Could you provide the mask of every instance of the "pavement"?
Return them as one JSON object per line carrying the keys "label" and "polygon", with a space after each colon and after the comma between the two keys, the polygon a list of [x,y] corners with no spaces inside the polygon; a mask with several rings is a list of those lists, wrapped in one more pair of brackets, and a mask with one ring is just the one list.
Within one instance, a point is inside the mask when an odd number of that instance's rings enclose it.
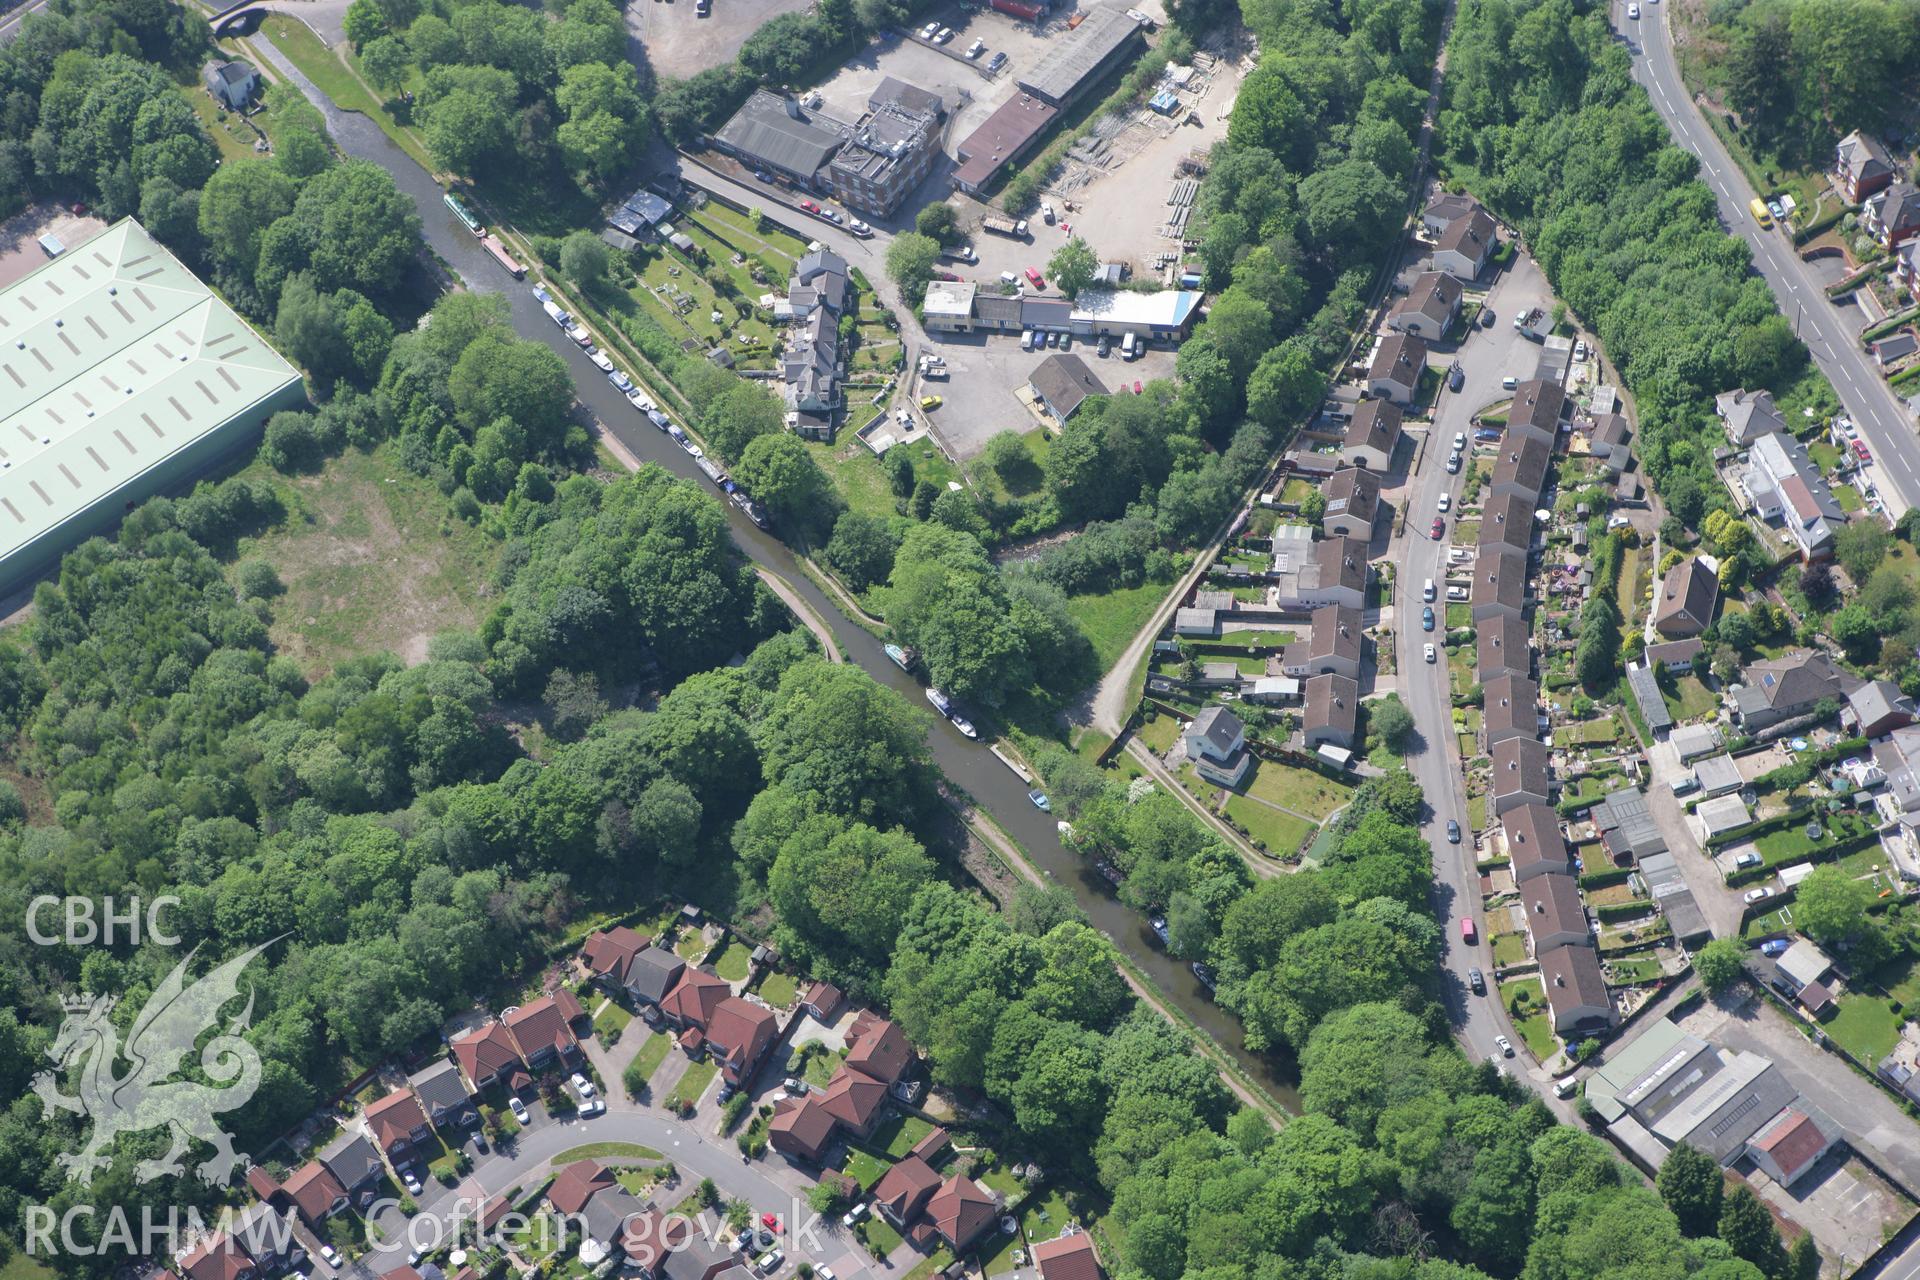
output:
{"label": "pavement", "polygon": [[1633,54],[1633,70],[1678,144],[1699,159],[1700,177],[1714,193],[1724,225],[1753,250],[1753,265],[1770,286],[1783,313],[1792,322],[1875,456],[1867,469],[1893,518],[1920,502],[1920,445],[1912,416],[1880,376],[1859,342],[1855,312],[1843,311],[1827,299],[1819,266],[1802,261],[1783,230],[1759,230],[1747,208],[1756,193],[1708,125],[1685,88],[1674,57],[1667,4],[1647,1],[1638,20],[1627,19],[1625,0],[1614,0],[1611,20]]}

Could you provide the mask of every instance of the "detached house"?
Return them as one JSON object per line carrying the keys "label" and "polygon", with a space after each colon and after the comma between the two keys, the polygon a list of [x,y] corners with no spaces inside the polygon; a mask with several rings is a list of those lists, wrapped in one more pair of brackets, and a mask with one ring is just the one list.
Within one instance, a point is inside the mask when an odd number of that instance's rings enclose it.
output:
{"label": "detached house", "polygon": [[432,1124],[468,1124],[476,1118],[471,1108],[471,1095],[455,1062],[443,1059],[409,1077],[409,1084],[419,1104]]}
{"label": "detached house", "polygon": [[1456,221],[1478,211],[1480,207],[1472,196],[1462,193],[1447,193],[1443,192],[1432,198],[1424,208],[1422,216],[1423,229],[1429,237],[1437,239]]}
{"label": "detached house", "polygon": [[365,1135],[355,1130],[349,1130],[320,1152],[319,1161],[348,1196],[362,1203],[371,1200],[371,1185],[385,1174],[378,1153]]}
{"label": "detached house", "polygon": [[1373,527],[1379,508],[1380,481],[1378,473],[1357,467],[1347,467],[1335,472],[1321,489],[1326,503],[1321,532],[1328,538],[1339,536],[1353,537],[1364,543],[1370,541]]}
{"label": "detached house", "polygon": [[229,1234],[219,1233],[204,1238],[178,1258],[181,1274],[188,1280],[255,1280],[259,1273],[256,1263]]}
{"label": "detached house", "polygon": [[926,1214],[938,1236],[955,1255],[961,1255],[995,1223],[1000,1208],[997,1198],[971,1179],[955,1175],[948,1178],[927,1202]]}
{"label": "detached house", "polygon": [[1715,403],[1716,413],[1721,418],[1728,438],[1738,448],[1748,446],[1764,436],[1786,430],[1785,415],[1777,407],[1770,392],[1738,389],[1717,395]]}
{"label": "detached house", "polygon": [[1049,1240],[1036,1243],[1032,1246],[1032,1258],[1042,1280],[1102,1280],[1102,1271],[1092,1238],[1086,1231],[1069,1229],[1071,1233]]}
{"label": "detached house", "polygon": [[347,1191],[324,1163],[314,1159],[289,1176],[280,1190],[310,1226],[316,1229],[329,1218],[349,1207]]}
{"label": "detached house", "polygon": [[660,1006],[663,1015],[677,1028],[705,1029],[721,1003],[732,995],[729,984],[715,975],[700,969],[686,969],[678,982]]}
{"label": "detached house", "polygon": [[1440,341],[1459,316],[1464,290],[1456,277],[1440,271],[1428,271],[1417,276],[1408,294],[1397,301],[1389,313],[1386,323],[1390,329],[1432,341]]}
{"label": "detached house", "polygon": [[1920,190],[1907,181],[1897,181],[1864,202],[1860,216],[1860,226],[1886,250],[1892,251],[1920,230]]}
{"label": "detached house", "polygon": [[582,949],[582,959],[595,981],[611,994],[616,994],[624,987],[627,968],[636,955],[647,948],[649,940],[625,925],[610,930],[597,931],[589,936]]}
{"label": "detached house", "polygon": [[1846,517],[1833,496],[1825,477],[1811,460],[1806,446],[1779,432],[1761,437],[1751,446],[1747,469],[1737,477],[1752,512],[1765,522],[1778,521],[1809,561],[1830,556],[1836,536]]}
{"label": "detached house", "polygon": [[1718,593],[1717,566],[1706,557],[1694,556],[1677,563],[1669,570],[1657,591],[1653,621],[1654,630],[1671,639],[1681,639],[1699,635],[1712,621]]}
{"label": "detached house", "polygon": [[738,1087],[746,1085],[757,1071],[777,1033],[777,1021],[770,1009],[730,995],[718,1004],[705,1031],[706,1045],[711,1056],[719,1062],[727,1082]]}
{"label": "detached house", "polygon": [[1183,735],[1187,758],[1193,763],[1195,771],[1203,779],[1229,789],[1239,787],[1253,767],[1253,756],[1245,747],[1244,726],[1237,716],[1223,706],[1211,705],[1201,711],[1188,725]]}
{"label": "detached house", "polygon": [[1870,136],[1856,129],[1837,143],[1834,173],[1835,185],[1849,204],[1858,204],[1890,185],[1896,175],[1891,159],[1882,145]]}
{"label": "detached house", "polygon": [[364,1125],[382,1152],[397,1163],[406,1159],[416,1145],[426,1140],[432,1133],[432,1127],[424,1110],[411,1089],[403,1089],[390,1094],[367,1106],[363,1114]]}
{"label": "detached house", "polygon": [[225,110],[243,112],[249,106],[259,87],[259,77],[255,68],[243,61],[209,61],[203,68],[203,84],[217,105]]}
{"label": "detached house", "polygon": [[1812,711],[1824,698],[1840,702],[1844,696],[1840,675],[1824,655],[1810,651],[1801,651],[1778,658],[1754,662],[1743,671],[1741,684],[1731,691],[1735,719],[1742,729],[1750,733]]}
{"label": "detached house", "polygon": [[1370,360],[1367,378],[1367,392],[1372,398],[1389,400],[1400,405],[1411,405],[1416,398],[1427,367],[1428,345],[1423,339],[1403,333],[1391,333],[1380,339]]}
{"label": "detached house", "polygon": [[513,1038],[529,1068],[537,1070],[556,1060],[575,1060],[581,1052],[570,1024],[585,1014],[570,991],[563,987],[555,992],[521,1006],[507,1009],[502,1016],[502,1021]]}
{"label": "detached house", "polygon": [[1476,280],[1485,267],[1496,246],[1497,225],[1486,211],[1476,205],[1470,212],[1452,220],[1437,238],[1432,258],[1434,270],[1448,273],[1464,281]]}
{"label": "detached house", "polygon": [[453,1038],[450,1047],[470,1087],[476,1092],[480,1092],[501,1083],[510,1091],[517,1091],[530,1082],[525,1062],[512,1035],[501,1022],[492,1020]]}
{"label": "detached house", "polygon": [[1556,1034],[1565,1039],[1612,1026],[1617,1018],[1602,972],[1596,951],[1590,946],[1562,945],[1539,957],[1540,972],[1545,986],[1551,1023]]}
{"label": "detached house", "polygon": [[1355,408],[1347,428],[1340,456],[1345,465],[1362,466],[1383,473],[1390,469],[1392,458],[1401,437],[1403,420],[1402,410],[1390,400],[1373,399],[1360,402]]}

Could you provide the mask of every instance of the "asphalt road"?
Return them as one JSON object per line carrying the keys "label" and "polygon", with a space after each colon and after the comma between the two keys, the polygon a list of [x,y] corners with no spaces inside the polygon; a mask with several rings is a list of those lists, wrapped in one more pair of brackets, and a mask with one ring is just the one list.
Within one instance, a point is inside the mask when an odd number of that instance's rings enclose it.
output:
{"label": "asphalt road", "polygon": [[[1214,1004],[1187,966],[1160,949],[1143,916],[1121,905],[1091,867],[1061,844],[1053,817],[1036,810],[1027,798],[1027,785],[980,744],[963,738],[946,720],[937,720],[928,745],[940,771],[1015,839],[1044,874],[1071,890],[1093,926],[1109,937],[1166,1000],[1234,1057],[1239,1066],[1285,1105],[1294,1106],[1292,1089],[1273,1060],[1245,1049],[1238,1021]],[[324,112],[336,143],[349,154],[382,165],[415,204],[431,249],[475,290],[503,293],[509,301],[511,321],[520,337],[545,343],[560,354],[573,376],[578,399],[636,456],[703,485],[708,484],[687,455],[651,427],[544,313],[528,288],[511,280],[442,204],[443,190],[372,121],[357,113],[340,111],[260,35],[254,45]],[[755,561],[777,574],[829,625],[846,657],[917,706],[924,704],[922,687],[885,658],[882,642],[851,622],[808,577],[785,544],[757,529],[729,503],[722,502],[736,544]],[[885,276],[878,251],[845,233],[819,223],[812,234],[843,253],[877,282]],[[803,225],[747,187],[731,192],[797,230]],[[708,185],[731,185],[703,174]]]}
{"label": "asphalt road", "polygon": [[8,43],[18,35],[27,16],[45,8],[47,0],[30,0],[0,19],[0,44]]}
{"label": "asphalt road", "polygon": [[1755,193],[1700,113],[1685,88],[1674,57],[1666,5],[1646,0],[1639,20],[1626,18],[1626,3],[1615,0],[1611,18],[1633,53],[1633,69],[1678,144],[1698,158],[1701,178],[1714,193],[1724,224],[1753,249],[1753,262],[1827,377],[1875,456],[1869,471],[1892,516],[1920,503],[1920,439],[1916,438],[1913,418],[1877,372],[1858,340],[1862,314],[1853,306],[1837,307],[1827,299],[1818,271],[1798,257],[1786,232],[1760,230],[1747,208]]}

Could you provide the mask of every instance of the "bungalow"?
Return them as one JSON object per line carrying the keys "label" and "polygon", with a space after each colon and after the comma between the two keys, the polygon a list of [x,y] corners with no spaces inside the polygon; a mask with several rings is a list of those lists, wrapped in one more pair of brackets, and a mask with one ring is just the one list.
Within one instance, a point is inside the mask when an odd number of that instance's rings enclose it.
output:
{"label": "bungalow", "polygon": [[872,1190],[874,1210],[898,1231],[905,1232],[920,1215],[929,1201],[941,1186],[941,1179],[921,1157],[911,1154],[893,1164]]}
{"label": "bungalow", "polygon": [[1551,1024],[1555,1033],[1565,1040],[1589,1031],[1603,1030],[1615,1024],[1617,1015],[1603,977],[1597,953],[1591,946],[1563,946],[1549,951],[1538,959],[1545,986]]}
{"label": "bungalow", "polygon": [[1077,355],[1056,353],[1043,360],[1030,374],[1028,384],[1037,401],[1056,422],[1064,424],[1089,396],[1109,395],[1108,390]]}
{"label": "bungalow", "polygon": [[1472,281],[1478,278],[1497,244],[1496,235],[1497,225],[1485,209],[1475,206],[1470,212],[1452,220],[1437,238],[1432,259],[1434,269],[1448,273],[1464,281]]}
{"label": "bungalow", "polygon": [[769,1008],[729,995],[718,1004],[704,1032],[709,1054],[720,1063],[726,1081],[739,1088],[747,1085],[757,1071],[778,1032],[777,1019]]}
{"label": "bungalow", "polygon": [[1362,401],[1356,406],[1347,427],[1340,456],[1345,465],[1361,466],[1384,473],[1390,469],[1392,458],[1402,434],[1403,414],[1401,409],[1390,400],[1371,399]]}
{"label": "bungalow", "polygon": [[1750,733],[1810,712],[1824,699],[1838,701],[1844,696],[1838,672],[1823,654],[1802,650],[1778,658],[1756,661],[1742,672],[1742,683],[1731,690],[1735,720],[1743,730]]}
{"label": "bungalow", "polygon": [[1890,185],[1896,176],[1892,161],[1885,149],[1877,140],[1855,129],[1837,143],[1834,172],[1835,184],[1849,204],[1858,204]]}
{"label": "bungalow", "polygon": [[181,1274],[188,1280],[256,1280],[260,1272],[254,1261],[232,1237],[225,1233],[217,1233],[203,1238],[178,1259]]}
{"label": "bungalow", "polygon": [[321,1151],[319,1162],[348,1196],[365,1203],[371,1200],[371,1185],[385,1173],[379,1155],[365,1135],[356,1130],[348,1130],[332,1144]]}
{"label": "bungalow", "polygon": [[1375,347],[1369,363],[1366,388],[1369,396],[1378,399],[1386,399],[1400,405],[1411,405],[1417,397],[1427,366],[1428,346],[1422,338],[1406,334],[1392,333],[1381,338]]}
{"label": "bungalow", "polygon": [[1312,676],[1306,681],[1303,738],[1309,751],[1327,744],[1348,749],[1357,749],[1357,723],[1359,700],[1359,685],[1354,679],[1336,673]]}
{"label": "bungalow", "polygon": [[1321,489],[1326,504],[1321,526],[1324,537],[1348,536],[1369,543],[1380,504],[1380,481],[1378,473],[1358,467],[1347,467],[1335,472]]}
{"label": "bungalow", "polygon": [[1524,803],[1509,808],[1500,818],[1503,837],[1512,876],[1516,883],[1523,886],[1537,877],[1571,878],[1574,873],[1571,856],[1561,834],[1557,814],[1542,803]]}
{"label": "bungalow", "polygon": [[1500,617],[1522,619],[1528,600],[1527,558],[1525,554],[1503,546],[1483,547],[1473,568],[1470,595],[1471,616],[1476,626]]}
{"label": "bungalow", "polygon": [[1082,1230],[1068,1228],[1069,1232],[1054,1239],[1033,1244],[1031,1254],[1041,1280],[1102,1280],[1103,1274],[1091,1235]]}
{"label": "bungalow", "polygon": [[661,1003],[661,1012],[675,1028],[706,1028],[720,1004],[731,996],[730,984],[716,975],[700,969],[688,968],[682,974],[680,980]]}
{"label": "bungalow", "polygon": [[365,1107],[362,1119],[365,1128],[383,1153],[396,1162],[404,1160],[416,1145],[426,1140],[432,1134],[432,1125],[412,1089],[400,1089]]}
{"label": "bungalow", "polygon": [[1483,701],[1485,741],[1488,747],[1514,737],[1539,737],[1538,685],[1526,676],[1504,675],[1483,683]]}
{"label": "bungalow", "polygon": [[1491,783],[1492,811],[1495,816],[1503,816],[1511,810],[1527,804],[1547,805],[1550,801],[1549,749],[1537,739],[1516,737],[1500,742],[1491,748],[1492,779]]}
{"label": "bungalow", "polygon": [[1520,383],[1515,389],[1509,409],[1506,434],[1510,441],[1530,437],[1537,438],[1550,449],[1554,446],[1568,403],[1564,390],[1559,382],[1536,378]]}
{"label": "bungalow", "polygon": [[1192,762],[1196,773],[1206,780],[1230,789],[1238,787],[1253,767],[1253,756],[1245,747],[1244,726],[1238,717],[1221,705],[1210,705],[1201,711],[1186,727],[1183,737],[1187,759]]}
{"label": "bungalow", "polygon": [[1503,441],[1493,469],[1489,493],[1496,497],[1504,493],[1514,493],[1537,505],[1550,482],[1552,471],[1552,447],[1536,438],[1522,437]]}
{"label": "bungalow", "polygon": [[1308,638],[1287,644],[1280,659],[1283,676],[1300,678],[1318,674],[1339,674],[1356,680],[1360,677],[1364,643],[1363,613],[1358,609],[1340,605],[1327,605],[1313,611]]}
{"label": "bungalow", "polygon": [[504,1011],[502,1019],[529,1068],[538,1069],[557,1059],[576,1059],[581,1052],[570,1023],[584,1013],[570,991],[563,987],[523,1006],[511,1007]]}
{"label": "bungalow", "polygon": [[1483,553],[1504,547],[1526,554],[1531,548],[1535,534],[1537,508],[1534,500],[1524,494],[1508,492],[1488,498],[1483,502],[1478,541]]}
{"label": "bungalow", "polygon": [[529,1080],[525,1062],[512,1035],[500,1021],[491,1020],[453,1038],[450,1047],[473,1092],[480,1092],[502,1082],[511,1092],[523,1087]]}
{"label": "bungalow", "polygon": [[1441,340],[1459,316],[1464,290],[1458,279],[1442,271],[1427,271],[1417,276],[1408,294],[1396,302],[1386,319],[1387,326],[1392,330],[1434,341]]}
{"label": "bungalow", "polygon": [[1518,616],[1502,613],[1491,616],[1483,622],[1476,622],[1476,652],[1478,677],[1483,683],[1504,674],[1529,675],[1532,668],[1532,655],[1528,630],[1523,620]]}
{"label": "bungalow", "polygon": [[1840,1140],[1840,1132],[1804,1102],[1798,1099],[1798,1106],[1785,1108],[1747,1142],[1746,1151],[1758,1167],[1782,1187],[1789,1188],[1814,1167]]}
{"label": "bungalow", "polygon": [[1578,886],[1574,877],[1569,875],[1548,874],[1534,876],[1521,889],[1522,906],[1531,952],[1537,958],[1561,946],[1593,946],[1593,939]]}
{"label": "bungalow", "polygon": [[461,1075],[460,1069],[454,1061],[443,1059],[409,1077],[409,1085],[433,1125],[447,1124],[462,1125],[470,1123],[476,1118],[471,1107],[471,1095]]}
{"label": "bungalow", "polygon": [[1715,402],[1716,413],[1722,420],[1727,435],[1736,448],[1749,446],[1761,437],[1786,430],[1786,419],[1775,403],[1770,392],[1740,389],[1719,394]]}
{"label": "bungalow", "polygon": [[1718,594],[1717,563],[1707,556],[1693,556],[1682,560],[1669,570],[1662,581],[1655,603],[1652,627],[1662,635],[1674,639],[1699,636],[1712,622]]}
{"label": "bungalow", "polygon": [[1920,230],[1920,189],[1901,179],[1863,202],[1860,217],[1860,226],[1885,249],[1891,251]]}
{"label": "bungalow", "polygon": [[973,1180],[956,1174],[946,1180],[927,1202],[926,1213],[939,1237],[956,1256],[962,1254],[997,1221],[999,1200]]}

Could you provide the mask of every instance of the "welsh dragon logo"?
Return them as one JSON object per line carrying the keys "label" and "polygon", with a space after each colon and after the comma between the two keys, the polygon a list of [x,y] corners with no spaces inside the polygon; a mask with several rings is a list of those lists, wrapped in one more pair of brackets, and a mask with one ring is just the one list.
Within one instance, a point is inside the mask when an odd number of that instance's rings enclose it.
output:
{"label": "welsh dragon logo", "polygon": [[[213,1117],[249,1102],[262,1078],[258,1051],[240,1035],[252,1013],[253,993],[250,987],[246,1008],[200,1050],[200,1065],[214,1085],[174,1079],[198,1038],[217,1022],[221,1008],[238,995],[238,975],[270,942],[238,955],[189,985],[185,974],[198,946],[185,957],[151,995],[128,1031],[124,1049],[110,1017],[116,998],[90,995],[62,1000],[67,1014],[47,1054],[57,1068],[35,1075],[32,1084],[50,1118],[57,1108],[91,1119],[93,1128],[83,1149],[57,1157],[70,1180],[89,1186],[95,1171],[110,1166],[117,1137],[166,1127],[172,1133],[169,1149],[161,1159],[142,1159],[134,1169],[137,1183],[182,1173],[190,1139],[212,1145],[215,1155],[196,1166],[197,1177],[212,1185],[224,1184],[247,1162]],[[77,1096],[62,1095],[55,1072],[76,1066]],[[114,1073],[122,1059],[130,1068],[123,1076]]]}

